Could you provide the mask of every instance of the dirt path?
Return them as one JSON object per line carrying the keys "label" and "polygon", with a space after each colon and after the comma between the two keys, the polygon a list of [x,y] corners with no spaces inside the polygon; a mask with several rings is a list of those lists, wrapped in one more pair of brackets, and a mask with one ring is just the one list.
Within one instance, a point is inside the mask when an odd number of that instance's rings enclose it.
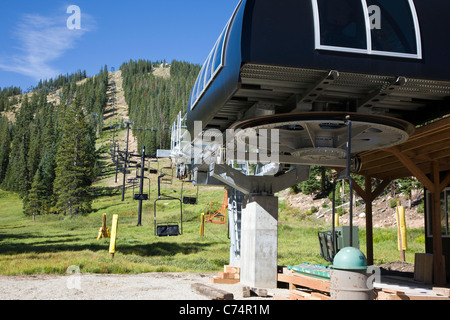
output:
{"label": "dirt path", "polygon": [[[196,282],[233,293],[235,300],[243,300],[242,284],[230,285],[210,284],[210,278],[213,274],[184,274],[162,273],[151,273],[138,275],[100,275],[90,274],[62,276],[43,275],[31,276],[0,276],[0,300],[209,300],[208,298],[192,291],[191,286]],[[286,289],[275,289],[274,293],[281,294],[285,293]],[[253,297],[245,300],[263,300],[265,298]],[[271,300],[274,298],[270,297],[265,299]]]}

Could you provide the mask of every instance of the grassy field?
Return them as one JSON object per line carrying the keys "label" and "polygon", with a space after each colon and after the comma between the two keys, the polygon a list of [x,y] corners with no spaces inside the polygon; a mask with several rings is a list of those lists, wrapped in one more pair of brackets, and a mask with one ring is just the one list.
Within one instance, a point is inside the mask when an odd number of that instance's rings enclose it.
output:
{"label": "grassy field", "polygon": [[[183,235],[178,237],[162,238],[154,236],[154,202],[157,196],[157,176],[151,176],[151,200],[144,202],[142,222],[143,227],[137,227],[138,215],[138,203],[133,200],[133,190],[128,190],[124,202],[121,201],[120,183],[114,184],[114,168],[108,155],[110,139],[110,133],[104,133],[98,141],[97,149],[101,150],[102,179],[96,182],[93,189],[93,212],[85,217],[70,217],[51,215],[37,216],[35,221],[23,214],[21,200],[16,194],[0,191],[0,274],[7,275],[30,274],[65,274],[68,267],[74,265],[80,267],[83,273],[131,274],[153,272],[218,272],[229,262],[229,245],[227,225],[206,224],[206,236],[200,237],[200,216],[210,202],[222,202],[224,190],[220,188],[201,188],[198,205],[183,205]],[[304,262],[326,264],[321,257],[317,233],[331,228],[316,219],[303,215],[281,202],[279,217],[279,265],[296,265]],[[374,229],[374,248],[376,264],[399,260],[396,238],[396,230]],[[116,256],[111,260],[109,253],[109,239],[96,240],[104,212],[107,214],[107,223],[110,228],[113,214],[119,214],[119,224]],[[179,201],[159,201],[157,205],[157,222],[178,222],[180,218]],[[413,264],[415,252],[424,252],[424,230],[409,230],[407,261]],[[162,193],[180,198],[181,182],[174,181],[174,185],[163,185]],[[185,196],[196,195],[196,189],[185,183]],[[365,229],[360,229],[361,249],[365,252]]]}
{"label": "grassy field", "polygon": [[[69,266],[75,265],[80,267],[83,273],[99,273],[128,274],[152,272],[219,272],[229,261],[229,243],[226,225],[207,224],[205,238],[199,235],[200,215],[205,209],[207,202],[214,201],[222,202],[223,190],[210,188],[201,189],[198,206],[184,206],[184,235],[179,237],[161,238],[154,236],[153,219],[153,206],[156,190],[152,190],[153,201],[145,202],[143,214],[143,227],[137,227],[137,202],[133,201],[131,191],[127,193],[126,202],[121,202],[121,195],[117,190],[98,187],[98,197],[94,202],[92,214],[86,217],[38,216],[35,221],[23,215],[21,201],[17,195],[0,191],[0,274],[7,275],[30,274],[64,274]],[[295,265],[305,262],[325,264],[324,260],[320,257],[317,232],[329,229],[329,226],[320,224],[314,219],[303,216],[289,208],[281,207],[279,229],[279,265]],[[374,248],[376,264],[399,260],[396,241],[396,230],[374,229]],[[116,257],[111,259],[109,253],[109,239],[96,240],[98,230],[101,226],[103,212],[107,214],[108,227],[114,214],[119,214],[119,225]],[[179,217],[179,203],[172,201],[162,201],[158,203],[157,217],[160,222],[177,221]],[[409,230],[408,235],[409,249],[407,253],[407,261],[413,264],[415,252],[424,252],[423,230]],[[360,233],[361,249],[365,250],[365,230],[361,229]],[[178,194],[169,187],[164,192]]]}

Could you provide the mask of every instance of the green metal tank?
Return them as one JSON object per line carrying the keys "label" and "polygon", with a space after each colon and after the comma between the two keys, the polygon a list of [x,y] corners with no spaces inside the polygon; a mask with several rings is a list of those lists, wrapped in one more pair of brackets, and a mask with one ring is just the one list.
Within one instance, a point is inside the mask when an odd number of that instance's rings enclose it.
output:
{"label": "green metal tank", "polygon": [[341,250],[335,257],[333,263],[331,274],[331,300],[374,300],[374,293],[373,288],[369,288],[368,280],[369,276],[367,273],[367,260],[364,254],[358,249],[352,247],[348,247]]}

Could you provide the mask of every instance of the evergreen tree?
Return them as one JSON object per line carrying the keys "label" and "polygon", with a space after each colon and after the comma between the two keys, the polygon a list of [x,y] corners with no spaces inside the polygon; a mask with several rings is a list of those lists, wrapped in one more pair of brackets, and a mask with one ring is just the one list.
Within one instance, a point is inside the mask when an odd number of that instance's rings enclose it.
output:
{"label": "evergreen tree", "polygon": [[95,147],[93,144],[92,131],[84,113],[79,105],[79,99],[75,99],[74,104],[66,107],[61,140],[59,144],[56,159],[56,167],[55,171],[56,175],[54,185],[54,194],[56,198],[56,210],[60,213],[71,216],[84,215],[91,211],[91,200],[89,190],[94,178],[95,154]]}
{"label": "evergreen tree", "polygon": [[24,211],[26,215],[34,216],[39,215],[45,213],[45,205],[46,201],[45,200],[48,195],[43,185],[42,178],[42,173],[40,169],[38,169],[33,179],[33,184],[32,182],[31,188],[24,200]]}
{"label": "evergreen tree", "polygon": [[163,62],[154,62],[142,60],[136,61],[131,60],[121,66],[125,98],[129,108],[128,113],[129,117],[134,121],[135,127],[140,128],[153,129],[157,132],[139,131],[133,133],[137,138],[139,150],[145,144],[150,154],[154,154],[157,149],[166,149],[170,147],[170,133],[165,130],[171,126],[179,111],[186,112],[191,90],[195,82],[200,71],[200,66],[184,62],[172,61],[170,72],[170,78],[163,78],[154,76],[151,72],[153,67],[159,67]]}
{"label": "evergreen tree", "polygon": [[46,151],[44,155],[33,179],[33,182],[30,190],[24,200],[24,210],[26,215],[38,215],[50,213],[54,203],[53,194],[53,185],[55,177],[55,169],[56,165],[55,158],[55,150],[50,149]]}
{"label": "evergreen tree", "polygon": [[30,125],[30,141],[29,148],[27,156],[27,169],[30,175],[29,178],[33,178],[38,168],[42,155],[43,146],[41,138],[41,127],[38,121]]}
{"label": "evergreen tree", "polygon": [[9,121],[6,116],[2,116],[0,123],[0,184],[2,183],[5,177],[7,168],[8,167],[11,148],[11,126]]}
{"label": "evergreen tree", "polygon": [[16,119],[16,123],[13,130],[13,138],[11,156],[3,185],[7,190],[12,191],[19,192],[22,198],[26,196],[26,192],[30,189],[32,177],[30,177],[27,162],[27,158],[30,142],[30,124],[33,120],[33,107],[29,102],[26,95]]}

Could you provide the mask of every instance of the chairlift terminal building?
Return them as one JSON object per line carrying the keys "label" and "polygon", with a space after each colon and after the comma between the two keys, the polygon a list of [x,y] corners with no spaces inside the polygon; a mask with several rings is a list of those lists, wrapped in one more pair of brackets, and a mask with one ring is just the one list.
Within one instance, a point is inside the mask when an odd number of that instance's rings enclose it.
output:
{"label": "chairlift terminal building", "polygon": [[[437,284],[445,281],[443,254],[450,269],[450,238],[448,210],[450,198],[450,123],[447,117],[450,113],[450,42],[443,39],[450,29],[445,23],[450,7],[449,1],[405,0],[241,0],[207,57],[192,91],[186,116],[181,114],[172,128],[172,154],[179,171],[193,173],[197,185],[223,185],[244,194],[242,219],[244,223],[247,208],[264,211],[277,221],[277,209],[269,198],[282,188],[289,187],[308,177],[310,165],[320,165],[344,170],[349,158],[362,160],[358,174],[366,176],[366,186],[355,186],[355,191],[366,200],[367,222],[367,254],[369,262],[373,263],[371,203],[393,179],[415,175],[426,187],[426,251],[434,254],[434,273]],[[179,160],[209,128],[223,132],[232,129],[280,130],[279,171],[250,177],[228,164],[216,161],[209,165],[200,165]],[[253,242],[250,252],[258,252],[258,241],[273,250],[260,260],[276,266],[276,243],[268,243],[256,225],[238,227],[230,225],[232,231],[232,257],[244,259],[238,247],[246,241]],[[253,268],[251,274],[263,273],[262,278],[271,278],[265,271],[257,271],[254,263],[241,261],[245,268]],[[346,118],[353,122],[351,135],[347,135]],[[195,131],[195,122],[201,122],[203,131],[199,136]],[[372,190],[372,179],[383,181],[378,189]],[[214,146],[202,144],[203,149],[210,153]],[[192,141],[183,141],[187,131]],[[230,224],[242,223],[237,216]],[[251,279],[251,283],[256,286],[259,280]],[[276,232],[272,222],[268,228]],[[349,142],[353,149],[345,149]],[[248,145],[251,153],[255,146]],[[258,166],[263,170],[266,163]],[[252,239],[243,233],[251,234]]]}

